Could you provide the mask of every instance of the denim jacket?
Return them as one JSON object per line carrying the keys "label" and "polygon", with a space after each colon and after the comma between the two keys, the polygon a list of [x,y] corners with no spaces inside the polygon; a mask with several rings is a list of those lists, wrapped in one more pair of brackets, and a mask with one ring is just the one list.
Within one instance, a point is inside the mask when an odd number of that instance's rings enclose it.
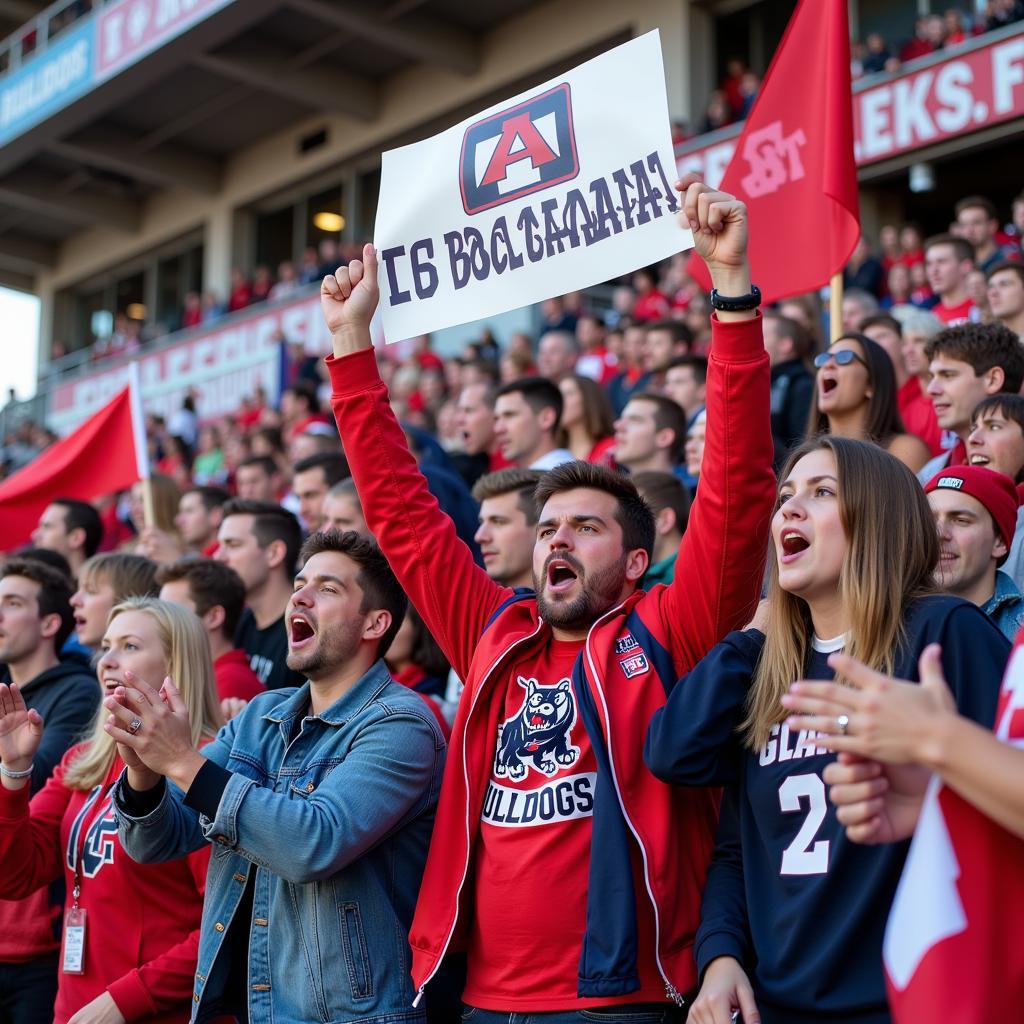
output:
{"label": "denim jacket", "polygon": [[[231,772],[213,820],[188,806],[180,789],[168,783],[155,810],[138,818],[126,812],[131,803],[117,783],[115,798],[121,844],[134,859],[145,862],[175,859],[210,840],[212,847],[194,989],[193,1022],[212,1020],[221,1012],[232,956],[223,939],[248,943],[248,1009],[250,1021],[341,1023],[355,1020],[382,1023],[425,1020],[422,1006],[414,1010],[408,935],[432,827],[445,755],[445,743],[430,710],[419,695],[394,682],[380,660],[346,694],[317,717],[309,713],[309,685],[261,693],[202,750],[205,757]],[[251,923],[231,923],[254,872]]]}

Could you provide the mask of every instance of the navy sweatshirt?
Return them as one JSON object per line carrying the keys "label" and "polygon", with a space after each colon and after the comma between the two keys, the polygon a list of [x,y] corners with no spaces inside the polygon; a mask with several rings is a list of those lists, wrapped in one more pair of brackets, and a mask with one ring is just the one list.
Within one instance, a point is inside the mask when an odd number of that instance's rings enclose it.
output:
{"label": "navy sweatshirt", "polygon": [[[889,1020],[882,966],[882,935],[909,844],[866,846],[849,842],[829,800],[821,772],[836,756],[819,750],[810,735],[791,733],[785,723],[774,727],[767,745],[756,753],[744,747],[737,733],[747,693],[765,637],[754,630],[729,634],[676,686],[649,726],[645,754],[648,766],[662,781],[689,786],[725,785],[715,852],[707,880],[695,950],[700,975],[715,957],[731,956],[743,964],[751,979],[763,1024],[883,1024]],[[1001,680],[1011,645],[975,605],[947,596],[930,596],[916,600],[905,616],[906,640],[895,657],[895,676],[917,681],[919,654],[931,642],[941,642],[944,671],[961,713],[991,728]],[[831,679],[826,652],[811,652],[806,678]]]}

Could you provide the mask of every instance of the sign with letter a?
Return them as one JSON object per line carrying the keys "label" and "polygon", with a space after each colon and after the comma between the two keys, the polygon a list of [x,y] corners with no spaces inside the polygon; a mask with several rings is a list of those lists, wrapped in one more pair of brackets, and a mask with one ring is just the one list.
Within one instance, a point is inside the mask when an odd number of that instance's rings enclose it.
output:
{"label": "sign with letter a", "polygon": [[679,210],[659,35],[653,32],[614,49],[553,81],[497,105],[431,139],[384,154],[374,242],[380,262],[381,314],[386,340],[395,341],[503,312],[625,274],[692,246],[691,234],[676,221]]}

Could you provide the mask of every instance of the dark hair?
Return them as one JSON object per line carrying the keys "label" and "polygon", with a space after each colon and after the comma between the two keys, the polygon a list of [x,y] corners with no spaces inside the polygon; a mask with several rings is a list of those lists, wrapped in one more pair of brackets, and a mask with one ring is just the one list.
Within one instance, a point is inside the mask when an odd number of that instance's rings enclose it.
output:
{"label": "dark hair", "polygon": [[535,415],[547,408],[553,409],[556,414],[552,432],[558,429],[563,409],[563,398],[557,385],[545,377],[534,376],[521,378],[504,384],[495,391],[495,400],[505,395],[520,393],[524,401]]}
{"label": "dark hair", "polygon": [[1017,274],[1024,285],[1024,264],[1004,260],[986,271],[986,281],[990,281],[994,274],[1003,271],[1010,270]]}
{"label": "dark hair", "polygon": [[17,558],[30,558],[43,563],[59,571],[71,581],[74,577],[70,564],[63,554],[55,550],[29,546],[17,552]]}
{"label": "dark hair", "polygon": [[[1006,419],[1016,423],[1024,435],[1024,396],[1017,394],[1000,393],[988,396],[976,405],[971,415],[971,424],[988,414],[997,412],[1002,414]],[[1017,474],[1015,482],[1021,483],[1024,478],[1024,464]]]}
{"label": "dark hair", "polygon": [[611,436],[614,432],[614,414],[611,403],[605,390],[594,379],[578,374],[570,374],[564,379],[572,382],[579,388],[583,410],[583,417],[588,436],[595,441]]}
{"label": "dark hair", "polygon": [[428,676],[445,683],[451,667],[443,652],[414,607],[410,604],[406,611],[406,617],[412,625],[413,637],[410,661],[417,666]]}
{"label": "dark hair", "polygon": [[246,458],[239,463],[236,470],[236,475],[238,469],[254,467],[260,467],[268,478],[279,472],[278,466],[270,456],[262,456],[254,455]]}
{"label": "dark hair", "polygon": [[675,474],[652,470],[633,474],[631,478],[641,496],[650,507],[656,519],[665,508],[671,509],[675,515],[677,529],[682,533],[686,530],[691,503],[691,496],[689,490]]}
{"label": "dark hair", "polygon": [[517,492],[519,497],[518,503],[524,514],[528,525],[535,525],[537,521],[537,509],[533,497],[537,486],[544,474],[540,470],[512,467],[486,474],[478,479],[472,489],[472,496],[478,503],[510,493]]}
{"label": "dark hair", "polygon": [[54,652],[58,654],[74,628],[74,615],[70,603],[73,588],[70,578],[56,569],[34,558],[15,557],[0,563],[0,580],[9,576],[21,576],[39,585],[39,592],[37,602],[40,618],[55,614],[60,617],[60,625],[54,637]]}
{"label": "dark hair", "polygon": [[98,550],[103,534],[102,522],[98,512],[91,503],[71,498],[60,497],[53,500],[52,504],[61,506],[65,511],[65,529],[68,533],[75,529],[82,528],[85,533],[84,555],[88,558]]}
{"label": "dark hair", "polygon": [[668,451],[669,458],[673,464],[680,462],[683,457],[687,436],[687,420],[685,412],[676,402],[664,395],[651,392],[639,392],[630,396],[629,401],[646,401],[654,406],[654,424],[656,431],[671,429],[674,434],[674,440]]}
{"label": "dark hair", "polygon": [[[812,333],[800,322],[779,312],[769,309],[762,314],[765,319],[772,319],[778,326],[778,337],[783,338],[789,338],[793,343],[793,354],[795,359],[806,360],[815,345],[815,339]],[[786,301],[795,302],[795,298]]]}
{"label": "dark hair", "polygon": [[575,489],[592,489],[609,494],[617,500],[616,519],[622,530],[624,551],[642,549],[651,557],[653,553],[655,533],[654,513],[640,496],[635,485],[630,478],[604,467],[574,459],[545,472],[534,493],[538,519],[547,501],[556,494]]}
{"label": "dark hair", "polygon": [[[842,335],[830,344],[829,350],[840,341],[855,341],[862,349],[866,365],[871,396],[868,400],[867,421],[865,427],[866,439],[884,448],[892,438],[906,431],[898,409],[895,371],[891,358],[882,346],[863,334],[852,332]],[[807,431],[807,438],[829,433],[827,415],[818,409],[818,389],[816,385],[812,393],[812,399]]]}
{"label": "dark hair", "polygon": [[860,323],[858,329],[859,333],[864,333],[868,327],[881,326],[889,329],[895,332],[898,337],[902,337],[902,326],[899,320],[887,313],[878,313],[865,318]]}
{"label": "dark hair", "polygon": [[253,517],[253,533],[260,548],[265,550],[272,542],[280,540],[285,544],[286,554],[281,569],[289,579],[294,575],[302,540],[302,532],[297,519],[294,514],[275,503],[247,499],[233,498],[224,505],[223,512],[224,520],[233,515],[249,515]]}
{"label": "dark hair", "polygon": [[187,582],[190,595],[196,607],[196,614],[201,617],[217,605],[224,610],[223,635],[230,640],[233,636],[245,606],[245,586],[240,576],[226,564],[207,558],[191,558],[181,560],[160,567],[156,574],[156,581],[159,586],[182,580]]}
{"label": "dark hair", "polygon": [[272,449],[280,453],[284,453],[284,444],[281,431],[278,427],[272,426],[263,426],[254,431],[252,438],[262,437]]}
{"label": "dark hair", "polygon": [[683,321],[670,319],[653,322],[645,325],[646,332],[657,331],[663,331],[670,334],[673,344],[685,344],[688,348],[692,345],[694,338],[693,332]]}
{"label": "dark hair", "polygon": [[998,220],[998,212],[993,202],[987,198],[982,196],[974,195],[963,198],[955,204],[954,213],[957,218],[963,210],[973,208],[981,208],[990,220]]}
{"label": "dark hair", "polygon": [[300,460],[292,467],[293,475],[319,468],[323,470],[326,485],[329,487],[350,476],[349,465],[344,455],[336,452],[321,452],[306,457]]}
{"label": "dark hair", "polygon": [[932,236],[925,241],[923,248],[926,253],[930,248],[940,245],[952,245],[957,261],[967,261],[974,262],[974,250],[970,243],[960,237],[946,233]]}
{"label": "dark hair", "polygon": [[325,551],[342,553],[360,566],[357,581],[364,595],[360,608],[360,615],[374,608],[382,608],[390,612],[392,619],[391,625],[381,638],[377,653],[379,658],[385,655],[400,627],[408,605],[406,595],[376,543],[362,537],[354,531],[326,530],[312,534],[302,546],[299,556],[300,567],[305,565],[311,557]]}
{"label": "dark hair", "polygon": [[681,367],[687,367],[692,369],[695,381],[699,385],[706,384],[708,365],[708,360],[706,356],[694,353],[674,357],[668,364],[665,371]]}
{"label": "dark hair", "polygon": [[285,390],[297,398],[303,400],[307,405],[310,414],[316,413],[320,411],[320,405],[316,387],[312,383],[302,380],[297,380],[290,385]]}
{"label": "dark hair", "polygon": [[939,355],[963,362],[971,366],[977,377],[996,367],[1002,368],[1004,373],[1004,383],[1001,391],[1014,394],[1019,393],[1024,379],[1024,354],[1018,335],[1002,324],[996,323],[985,324],[969,322],[942,330],[927,342],[925,348],[926,357],[930,360]]}
{"label": "dark hair", "polygon": [[183,491],[182,496],[193,493],[198,495],[206,511],[209,512],[216,508],[223,506],[231,497],[230,493],[224,488],[213,485],[194,485]]}

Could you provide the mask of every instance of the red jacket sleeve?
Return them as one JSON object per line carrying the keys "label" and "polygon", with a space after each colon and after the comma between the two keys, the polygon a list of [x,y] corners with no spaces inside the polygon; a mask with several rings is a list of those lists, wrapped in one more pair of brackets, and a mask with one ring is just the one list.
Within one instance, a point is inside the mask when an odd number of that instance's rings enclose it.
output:
{"label": "red jacket sleeve", "polygon": [[491,614],[512,591],[495,583],[474,561],[470,551],[457,536],[453,524],[430,493],[391,408],[386,388],[378,373],[374,350],[368,349],[326,360],[332,383],[332,407],[368,525],[410,599],[459,676],[465,679],[476,644]]}
{"label": "red jacket sleeve", "polygon": [[722,322],[712,317],[712,343],[707,376],[706,401],[707,426],[705,450],[696,497],[680,548],[674,579],[662,596],[661,617],[669,636],[677,671],[687,671],[727,633],[746,623],[760,595],[776,486],[772,465],[774,451],[770,423],[770,371],[759,316],[753,320]]}
{"label": "red jacket sleeve", "polygon": [[29,801],[29,786],[13,791],[0,786],[0,865],[0,898],[20,899],[61,877],[63,873],[62,848],[60,829],[72,792],[61,781],[69,758],[77,749],[71,748],[41,790]]}
{"label": "red jacket sleeve", "polygon": [[[162,954],[136,968],[107,987],[108,991],[127,1022],[142,1020],[157,1013],[173,1009],[191,1001],[194,992],[195,976],[201,928],[197,928]],[[200,898],[204,893],[211,847],[206,845],[186,858]]]}

